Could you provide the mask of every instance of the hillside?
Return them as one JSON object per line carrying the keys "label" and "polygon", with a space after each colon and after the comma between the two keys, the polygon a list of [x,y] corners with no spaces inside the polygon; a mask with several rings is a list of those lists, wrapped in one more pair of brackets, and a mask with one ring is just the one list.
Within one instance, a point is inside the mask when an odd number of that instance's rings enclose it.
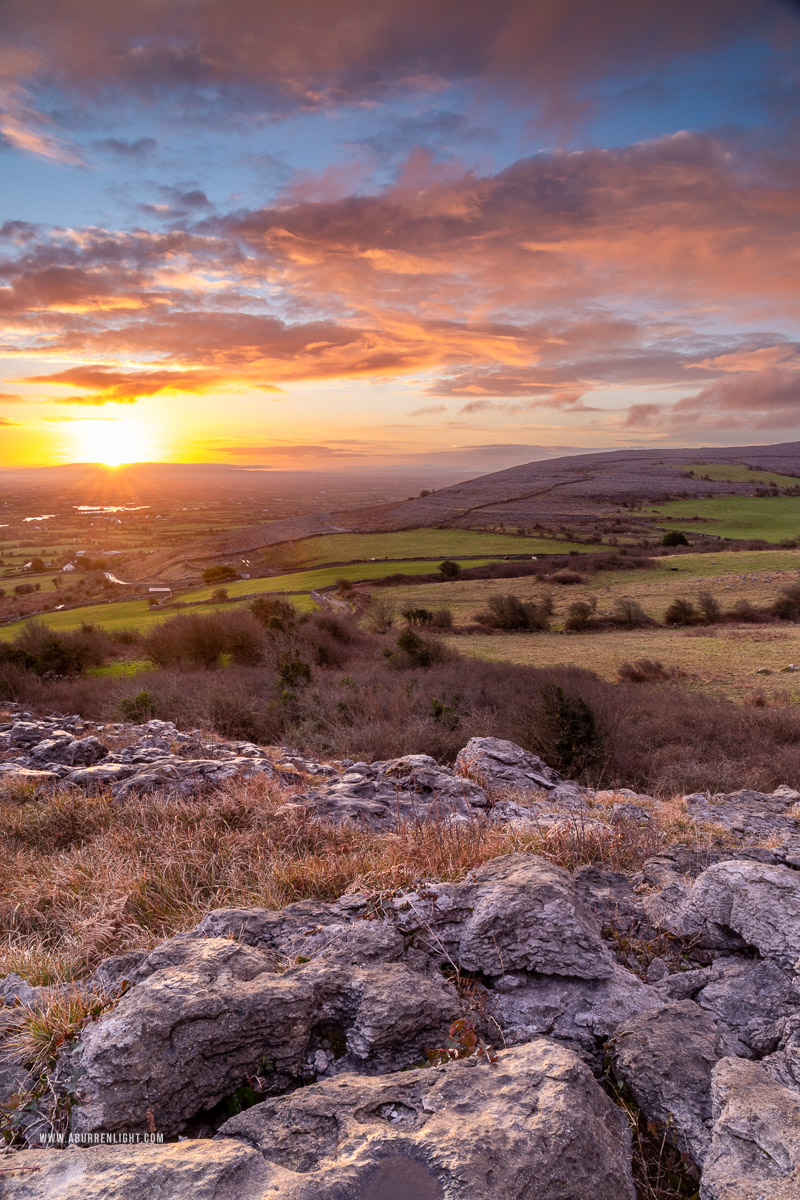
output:
{"label": "hillside", "polygon": [[[187,544],[178,554],[172,550],[131,562],[131,572],[176,579],[200,562],[252,554],[262,548],[338,532],[379,532],[430,526],[472,528],[523,527],[568,528],[574,538],[590,540],[599,533],[613,531],[622,517],[628,527],[645,532],[652,524],[647,515],[636,511],[640,506],[683,498],[752,494],[761,476],[748,481],[742,468],[790,477],[800,472],[800,441],[781,444],[730,448],[627,450],[569,456],[534,462],[485,475],[405,501],[305,515],[257,525]],[[733,464],[732,479],[704,478],[698,467],[710,463],[712,475],[719,476],[718,464]]]}

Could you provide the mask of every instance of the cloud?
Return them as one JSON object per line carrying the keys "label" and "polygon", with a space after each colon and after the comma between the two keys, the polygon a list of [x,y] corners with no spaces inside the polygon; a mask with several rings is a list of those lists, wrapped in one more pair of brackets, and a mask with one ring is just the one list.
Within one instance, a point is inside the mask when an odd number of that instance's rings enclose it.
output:
{"label": "cloud", "polygon": [[0,425],[5,427],[18,425],[20,423],[4,417],[0,417]]}
{"label": "cloud", "polygon": [[425,405],[410,412],[408,416],[415,417],[440,414],[447,411],[446,405],[442,404]]}
{"label": "cloud", "polygon": [[219,383],[218,376],[202,371],[185,372],[164,370],[155,370],[126,373],[110,369],[104,366],[89,365],[69,368],[56,373],[22,377],[19,382],[47,387],[57,385],[89,389],[88,395],[73,395],[56,401],[63,404],[103,405],[107,403],[132,403],[144,396],[150,396],[166,391],[203,392]]}
{"label": "cloud", "polygon": [[361,457],[364,452],[351,449],[343,449],[325,445],[303,444],[281,445],[259,444],[246,445],[232,444],[219,444],[218,448],[220,452],[239,457],[258,459],[285,458],[316,458]]}
{"label": "cloud", "polygon": [[178,114],[222,121],[224,112],[276,113],[375,100],[413,86],[435,89],[445,81],[473,81],[538,102],[547,110],[578,108],[588,85],[628,66],[639,77],[678,56],[746,38],[766,39],[780,32],[787,42],[794,28],[787,8],[777,3],[752,0],[675,0],[667,7],[659,0],[609,0],[599,7],[594,0],[566,0],[559,4],[535,4],[522,0],[406,0],[375,4],[373,0],[298,0],[290,6],[247,0],[198,0],[190,5],[154,4],[141,0],[103,8],[78,0],[4,0],[4,46],[18,86],[32,86],[42,81],[68,95],[111,103],[176,98]]}
{"label": "cloud", "polygon": [[107,138],[96,140],[91,144],[97,150],[123,161],[129,161],[141,164],[152,156],[157,146],[156,140],[151,137],[141,137],[133,140],[121,138]]}
{"label": "cloud", "polygon": [[682,420],[688,417],[698,416],[704,419],[724,419],[731,416],[744,418],[756,428],[782,428],[795,425],[800,417],[800,369],[791,370],[769,368],[723,377],[694,395],[678,401],[671,410],[675,419]]}
{"label": "cloud", "polygon": [[32,96],[27,89],[12,79],[3,79],[2,64],[0,61],[0,145],[65,165],[85,165],[85,161],[79,150],[66,137],[56,130],[51,119],[37,110]]}
{"label": "cloud", "polygon": [[[411,410],[420,417],[451,397],[462,401],[464,413],[591,412],[602,391],[625,388],[678,388],[685,393],[743,373],[787,369],[798,356],[798,343],[774,331],[799,314],[794,260],[786,253],[787,235],[800,219],[800,193],[784,160],[765,155],[755,161],[718,139],[688,133],[614,149],[543,153],[484,176],[436,161],[426,153],[411,155],[396,179],[370,195],[349,195],[220,214],[208,212],[205,193],[191,184],[164,190],[165,200],[182,202],[184,215],[172,230],[48,229],[15,223],[0,255],[0,303],[6,352],[57,361],[83,359],[85,366],[31,378],[40,386],[67,385],[70,403],[120,402],[171,390],[218,392],[249,389],[276,395],[296,381],[410,378],[432,402]],[[713,332],[720,315],[743,332]]]}
{"label": "cloud", "polygon": [[25,402],[25,398],[16,393],[0,393],[0,403],[6,404],[11,403]]}

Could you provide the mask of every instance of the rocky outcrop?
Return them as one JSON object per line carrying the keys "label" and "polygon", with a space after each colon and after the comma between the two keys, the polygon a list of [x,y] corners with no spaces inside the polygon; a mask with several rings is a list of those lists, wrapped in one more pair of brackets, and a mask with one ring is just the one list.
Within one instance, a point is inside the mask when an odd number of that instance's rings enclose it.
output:
{"label": "rocky outcrop", "polygon": [[[800,1196],[800,875],[793,852],[796,792],[780,788],[770,796],[749,792],[686,798],[688,814],[723,825],[730,836],[711,845],[668,846],[630,875],[591,863],[569,873],[544,857],[522,852],[495,858],[455,881],[420,880],[402,889],[296,903],[279,910],[245,907],[212,910],[196,927],[151,948],[105,959],[86,984],[109,995],[110,1006],[62,1050],[47,1086],[71,1104],[71,1135],[77,1139],[161,1135],[188,1139],[174,1144],[20,1152],[1,1176],[3,1196],[66,1200],[158,1195],[173,1200],[328,1200],[457,1200],[479,1196],[633,1200],[626,1118],[597,1082],[610,1071],[654,1128],[701,1168],[701,1200],[751,1200]],[[148,790],[183,795],[256,774],[289,781],[283,812],[302,811],[318,820],[390,832],[399,821],[471,822],[481,834],[497,822],[515,822],[520,834],[576,829],[596,845],[658,818],[659,802],[633,793],[597,793],[559,777],[525,749],[496,739],[472,738],[451,770],[420,754],[377,763],[317,762],[276,747],[210,740],[168,725],[90,727],[76,717],[31,718],[20,712],[0,730],[0,776],[39,785],[110,790],[119,801]],[[26,1007],[45,1003],[53,992],[11,974],[0,982],[0,1042]],[[0,1065],[0,1100],[36,1082],[19,1053]],[[18,1131],[32,1143],[41,1125],[24,1118]]]}
{"label": "rocky outcrop", "polygon": [[709,1015],[691,1001],[686,1000],[639,1012],[619,1025],[611,1042],[611,1056],[617,1078],[627,1084],[637,1103],[648,1119],[665,1128],[671,1140],[698,1165],[703,1165],[710,1144],[712,1124],[711,1082],[713,1068],[719,1060],[732,1052],[732,1048]]}
{"label": "rocky outcrop", "polygon": [[714,1126],[711,1146],[704,1165],[701,1193],[702,1200],[793,1200],[800,1196],[800,1094],[776,1083],[761,1064],[740,1059],[726,1058],[719,1062],[713,1072],[712,1093]]}
{"label": "rocky outcrop", "polygon": [[752,947],[784,969],[791,971],[800,958],[800,874],[788,868],[747,861],[725,861],[710,867],[689,887],[681,883],[674,883],[645,901],[644,909],[654,925],[682,938],[691,939],[712,950],[739,950]]}
{"label": "rocky outcrop", "polygon": [[133,1195],[168,1197],[173,1200],[233,1197],[244,1200],[317,1200],[327,1196],[361,1200],[413,1197],[419,1200],[472,1200],[480,1195],[505,1200],[536,1194],[537,1200],[564,1200],[592,1196],[636,1200],[630,1173],[630,1135],[622,1112],[610,1101],[578,1058],[550,1041],[540,1040],[500,1053],[495,1065],[453,1062],[439,1068],[370,1077],[345,1074],[255,1106],[223,1125],[215,1141],[184,1142],[172,1146],[69,1151],[62,1154],[28,1152],[15,1157],[16,1174],[4,1181],[4,1196],[11,1200],[48,1196],[60,1200],[122,1200]]}
{"label": "rocky outcrop", "polygon": [[458,1011],[457,994],[442,979],[423,975],[394,960],[403,939],[383,938],[383,962],[360,966],[356,945],[352,954],[328,962],[323,953],[311,961],[280,966],[271,955],[226,939],[179,939],[156,952],[156,962],[139,967],[140,981],[122,997],[113,1010],[86,1029],[71,1065],[80,1069],[83,1103],[75,1110],[73,1129],[82,1132],[125,1129],[145,1132],[150,1121],[167,1135],[181,1131],[189,1119],[213,1108],[252,1077],[263,1079],[265,1089],[282,1091],[323,1074],[332,1065],[377,1073],[423,1061],[426,1045],[440,1045]]}
{"label": "rocky outcrop", "polygon": [[426,755],[409,755],[397,759],[374,763],[355,763],[343,775],[300,797],[297,802],[322,820],[337,823],[357,823],[377,829],[391,828],[401,821],[415,821],[433,819],[470,818],[475,810],[484,810],[488,804],[485,790],[468,779],[447,768],[439,766],[434,759]]}
{"label": "rocky outcrop", "polygon": [[800,821],[793,813],[800,803],[800,791],[783,786],[768,794],[745,789],[732,793],[710,795],[706,793],[691,794],[685,798],[689,815],[697,820],[720,825],[743,838],[752,841],[778,836],[795,840],[800,844]]}

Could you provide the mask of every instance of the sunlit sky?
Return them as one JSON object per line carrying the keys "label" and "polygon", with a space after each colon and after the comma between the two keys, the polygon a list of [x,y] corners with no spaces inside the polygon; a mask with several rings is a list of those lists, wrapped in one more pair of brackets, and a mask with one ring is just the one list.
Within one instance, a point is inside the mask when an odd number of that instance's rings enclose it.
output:
{"label": "sunlit sky", "polygon": [[421,0],[130,0],[2,0],[0,24],[0,466],[167,460],[353,469],[401,463],[492,469],[581,448],[770,442],[800,438],[800,6],[787,0]]}

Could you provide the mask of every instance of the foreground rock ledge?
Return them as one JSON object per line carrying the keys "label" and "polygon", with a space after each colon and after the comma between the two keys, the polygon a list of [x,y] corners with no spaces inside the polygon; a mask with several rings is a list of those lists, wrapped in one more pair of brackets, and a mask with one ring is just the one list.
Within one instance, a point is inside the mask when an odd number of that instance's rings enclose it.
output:
{"label": "foreground rock ledge", "polygon": [[12,1173],[3,1177],[2,1196],[8,1200],[126,1200],[133,1196],[163,1200],[339,1200],[417,1200],[518,1200],[526,1195],[541,1200],[636,1200],[630,1173],[630,1135],[624,1115],[603,1092],[584,1063],[570,1051],[544,1038],[501,1052],[496,1065],[471,1061],[371,1078],[348,1073],[256,1106],[223,1125],[217,1138],[169,1145],[23,1152],[8,1161]]}

